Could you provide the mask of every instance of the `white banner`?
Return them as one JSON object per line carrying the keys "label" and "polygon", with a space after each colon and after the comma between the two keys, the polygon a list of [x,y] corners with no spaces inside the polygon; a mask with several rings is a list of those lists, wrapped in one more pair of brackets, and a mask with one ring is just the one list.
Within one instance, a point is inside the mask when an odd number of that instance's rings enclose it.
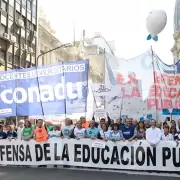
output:
{"label": "white banner", "polygon": [[102,142],[103,144],[105,143],[105,148],[96,146],[93,145],[96,141],[84,139],[85,140],[63,139],[52,139],[44,143],[37,144],[34,140],[29,142],[14,140],[10,141],[6,140],[0,140],[0,164],[5,165],[68,165],[73,166],[94,167],[98,168],[121,169],[151,170],[162,171],[180,171],[180,148],[175,141],[161,141],[158,146],[153,148],[148,145],[147,141],[141,141],[127,142],[129,141],[115,143],[111,142]]}

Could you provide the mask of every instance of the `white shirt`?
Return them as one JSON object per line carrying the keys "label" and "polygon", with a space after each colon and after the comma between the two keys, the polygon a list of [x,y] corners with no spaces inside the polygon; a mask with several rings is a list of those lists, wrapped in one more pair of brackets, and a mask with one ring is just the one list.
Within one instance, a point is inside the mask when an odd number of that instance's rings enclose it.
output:
{"label": "white shirt", "polygon": [[162,140],[167,141],[173,141],[174,140],[173,135],[169,133],[166,137],[163,131],[162,136]]}
{"label": "white shirt", "polygon": [[177,133],[180,132],[180,130],[179,125],[176,125],[176,129]]}
{"label": "white shirt", "polygon": [[55,138],[60,137],[61,131],[56,131],[52,130],[54,131],[49,131],[48,134],[50,138]]}
{"label": "white shirt", "polygon": [[146,130],[146,139],[150,145],[157,145],[161,139],[162,133],[160,129],[155,127],[156,128],[151,128],[153,127],[149,128]]}
{"label": "white shirt", "polygon": [[106,138],[107,140],[109,138],[110,130],[106,131],[108,132],[103,132],[102,128],[100,131],[101,132],[99,132],[102,139]]}
{"label": "white shirt", "polygon": [[24,128],[18,127],[17,132],[17,139],[20,140],[22,139],[22,133]]}
{"label": "white shirt", "polygon": [[80,138],[81,139],[85,138],[85,129],[84,128],[78,129],[77,126],[74,130],[74,136]]}

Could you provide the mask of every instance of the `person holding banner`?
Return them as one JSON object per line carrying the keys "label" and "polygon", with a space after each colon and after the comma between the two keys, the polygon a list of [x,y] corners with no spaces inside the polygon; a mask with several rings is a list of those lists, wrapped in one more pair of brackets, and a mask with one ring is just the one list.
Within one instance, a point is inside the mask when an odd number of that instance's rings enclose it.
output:
{"label": "person holding banner", "polygon": [[26,120],[25,123],[22,133],[21,138],[22,136],[22,140],[27,141],[28,141],[33,138],[33,132],[34,134],[33,129],[33,128],[30,121],[28,120]]}
{"label": "person holding banner", "polygon": [[19,122],[19,125],[17,129],[17,139],[21,140],[22,138],[22,133],[24,126],[24,120],[22,118]]}
{"label": "person holding banner", "polygon": [[146,135],[145,125],[144,122],[140,121],[138,124],[137,129],[136,139],[139,140],[144,140]]}
{"label": "person holding banner", "polygon": [[95,127],[95,121],[93,120],[90,121],[90,126],[86,131],[85,137],[87,138],[96,139],[99,137],[99,129]]}
{"label": "person holding banner", "polygon": [[109,136],[109,140],[112,140],[114,142],[119,141],[123,139],[123,136],[122,131],[119,130],[119,126],[116,122],[113,126],[113,130],[110,132]]}
{"label": "person holding banner", "polygon": [[131,140],[135,139],[136,135],[136,131],[135,127],[131,124],[131,120],[130,119],[126,119],[125,121],[125,125],[122,130],[123,136],[123,140],[133,141]]}
{"label": "person holding banner", "polygon": [[8,125],[7,128],[7,139],[11,140],[12,139],[16,139],[17,137],[17,133],[14,131],[12,126],[10,125]]}
{"label": "person holding banner", "polygon": [[73,134],[74,125],[72,124],[72,120],[68,118],[66,118],[65,120],[65,124],[66,125],[62,126],[61,131],[61,137],[64,138],[71,138]]}
{"label": "person holding banner", "polygon": [[146,132],[146,139],[149,144],[154,147],[159,143],[161,139],[162,133],[160,129],[156,127],[156,122],[155,120],[151,120],[151,128],[147,129]]}
{"label": "person holding banner", "polygon": [[75,139],[80,140],[80,139],[84,139],[85,137],[85,133],[86,129],[82,127],[82,125],[81,121],[78,121],[75,128],[74,129],[74,133],[73,131]]}
{"label": "person holding banner", "polygon": [[107,141],[109,138],[110,130],[108,130],[108,128],[107,123],[106,125],[105,123],[101,125],[101,130],[99,132],[99,139],[101,139],[105,141]]}
{"label": "person holding banner", "polygon": [[164,131],[162,134],[162,135],[161,139],[167,141],[173,141],[174,139],[172,134],[170,133],[169,132],[169,127],[170,126],[166,125],[163,127]]}
{"label": "person holding banner", "polygon": [[179,119],[176,126],[177,133],[180,134],[180,119]]}
{"label": "person holding banner", "polygon": [[83,116],[79,118],[81,119],[80,120],[82,123],[82,127],[86,129],[89,128],[89,122],[85,120],[87,119]]}
{"label": "person holding banner", "polygon": [[61,134],[61,132],[62,131],[58,130],[58,126],[56,125],[55,124],[52,128],[52,130],[48,131],[49,138],[59,138]]}
{"label": "person holding banner", "polygon": [[34,130],[34,138],[36,141],[37,142],[44,142],[48,140],[48,134],[46,126],[43,126],[43,120],[42,119],[38,119],[37,122],[36,126]]}
{"label": "person holding banner", "polygon": [[0,139],[6,139],[7,138],[7,134],[6,133],[3,129],[3,127],[4,126],[0,125]]}

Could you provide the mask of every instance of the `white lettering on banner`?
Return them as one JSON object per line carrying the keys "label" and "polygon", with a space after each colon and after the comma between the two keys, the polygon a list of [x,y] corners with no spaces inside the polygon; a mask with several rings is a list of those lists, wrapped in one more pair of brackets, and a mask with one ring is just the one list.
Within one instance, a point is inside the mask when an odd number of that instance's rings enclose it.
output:
{"label": "white lettering on banner", "polygon": [[64,72],[66,73],[73,72],[84,72],[85,70],[85,64],[73,64],[71,65],[60,65],[53,67],[45,68],[41,69],[33,70],[26,72],[14,72],[2,74],[0,74],[0,81],[6,81],[20,79],[26,79],[39,77],[55,75],[60,74]]}
{"label": "white lettering on banner", "polygon": [[92,145],[95,141],[84,139],[80,140],[70,139],[63,139],[51,140],[51,139],[46,142],[39,144],[32,140],[30,142],[15,140],[10,141],[6,140],[0,140],[0,164],[5,165],[35,165],[39,164],[44,165],[62,165],[79,166],[100,168],[117,169],[127,169],[165,171],[173,171],[180,172],[180,148],[175,141],[162,141],[155,147],[151,147],[145,140],[139,141],[127,142],[129,141],[112,143],[110,142],[104,142],[106,147],[102,148],[96,147],[92,147]]}
{"label": "white lettering on banner", "polygon": [[[40,87],[31,87],[26,89],[22,88],[19,87],[14,89],[14,91],[11,89],[7,89],[0,92],[0,96],[2,101],[7,104],[11,104],[14,102],[19,104],[23,103],[27,101],[30,103],[36,102],[40,102],[40,100],[43,102],[54,101],[55,99],[60,100],[61,100],[65,99],[66,95],[69,99],[73,99],[72,100],[77,98],[82,99],[83,97],[82,91],[83,87],[83,82],[79,82],[75,83],[68,82],[66,85],[65,82],[64,77],[61,77],[61,83],[56,84],[54,87],[50,85],[40,85]],[[8,98],[7,95],[11,95],[12,97],[13,98]],[[76,89],[75,92],[72,90]],[[36,98],[34,98],[34,96],[35,94]],[[39,94],[39,90],[40,89],[40,92]]]}

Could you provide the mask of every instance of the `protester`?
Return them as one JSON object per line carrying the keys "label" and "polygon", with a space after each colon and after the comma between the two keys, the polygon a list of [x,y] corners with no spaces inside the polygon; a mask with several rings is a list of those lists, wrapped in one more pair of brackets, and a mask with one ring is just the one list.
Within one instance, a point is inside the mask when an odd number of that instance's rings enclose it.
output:
{"label": "protester", "polygon": [[28,120],[26,120],[25,123],[22,133],[21,138],[22,136],[22,140],[27,141],[28,141],[33,138],[33,132],[34,134],[33,129],[33,128],[30,121]]}
{"label": "protester", "polygon": [[176,127],[176,123],[173,119],[170,123],[170,127],[174,127],[172,126]]}
{"label": "protester", "polygon": [[61,131],[61,137],[64,138],[72,138],[74,126],[72,123],[72,120],[68,118],[65,119],[65,124],[66,125],[62,126]]}
{"label": "protester", "polygon": [[135,127],[130,123],[133,122],[129,119],[126,119],[125,121],[125,125],[122,130],[122,132],[124,140],[132,141],[136,136],[136,134]]}
{"label": "protester", "polygon": [[46,123],[45,121],[45,125],[46,127],[48,132],[49,132],[53,130],[53,126],[52,126],[51,122],[47,121]]}
{"label": "protester", "polygon": [[146,131],[149,127],[150,129],[150,120],[146,120],[144,121],[145,127]]}
{"label": "protester", "polygon": [[179,119],[176,126],[176,130],[179,135],[180,133],[180,119]]}
{"label": "protester", "polygon": [[116,122],[119,126],[119,130],[121,130],[121,132],[124,127],[125,126],[122,122],[122,118],[118,118],[116,121]]}
{"label": "protester", "polygon": [[141,140],[145,139],[146,137],[146,133],[145,126],[144,122],[140,121],[138,124],[137,129],[136,139]]}
{"label": "protester", "polygon": [[172,135],[174,140],[178,140],[178,134],[176,130],[176,128],[177,127],[173,126],[170,128],[170,132]]}
{"label": "protester", "polygon": [[119,130],[119,126],[116,122],[113,126],[113,130],[110,132],[109,136],[109,140],[111,140],[115,142],[115,141],[119,141],[123,139],[123,136],[122,131]]}
{"label": "protester", "polygon": [[6,139],[7,138],[7,134],[6,133],[3,129],[3,127],[4,126],[0,125],[0,139]]}
{"label": "protester", "polygon": [[7,138],[10,139],[16,139],[17,137],[17,133],[14,131],[12,126],[10,125],[8,125],[7,128]]}
{"label": "protester", "polygon": [[82,127],[86,129],[89,128],[89,122],[85,120],[87,119],[83,116],[81,117],[80,118],[80,119],[82,123]]}
{"label": "protester", "polygon": [[106,125],[105,123],[101,125],[101,130],[99,132],[99,139],[101,139],[105,141],[107,141],[109,138],[110,130],[108,130],[108,128],[107,123]]}
{"label": "protester", "polygon": [[20,120],[19,123],[19,125],[17,129],[17,139],[20,140],[22,139],[22,134],[24,127],[24,120]]}
{"label": "protester", "polygon": [[163,140],[170,141],[174,140],[173,136],[170,132],[169,134],[169,126],[168,125],[164,125],[163,129],[164,131],[162,134],[161,140],[162,139]]}
{"label": "protester", "polygon": [[158,144],[161,139],[162,133],[160,129],[156,127],[156,122],[155,120],[151,120],[151,128],[148,128],[146,131],[146,139],[150,145],[154,147]]}
{"label": "protester", "polygon": [[99,137],[99,129],[95,127],[95,123],[94,120],[91,120],[90,122],[90,126],[86,131],[85,137],[88,138],[95,139]]}
{"label": "protester", "polygon": [[73,134],[74,132],[74,137],[78,140],[86,138],[85,137],[85,133],[86,129],[84,128],[82,128],[82,122],[80,121],[78,121],[76,127],[75,126],[74,130]]}
{"label": "protester", "polygon": [[51,128],[53,129],[48,132],[49,138],[60,138],[61,132],[58,127],[59,126],[55,125]]}
{"label": "protester", "polygon": [[132,120],[132,125],[136,128],[138,124],[137,120],[135,119]]}
{"label": "protester", "polygon": [[37,122],[36,126],[34,130],[34,138],[36,141],[37,142],[44,142],[48,140],[48,134],[46,126],[43,125],[43,120],[42,119],[38,119]]}

